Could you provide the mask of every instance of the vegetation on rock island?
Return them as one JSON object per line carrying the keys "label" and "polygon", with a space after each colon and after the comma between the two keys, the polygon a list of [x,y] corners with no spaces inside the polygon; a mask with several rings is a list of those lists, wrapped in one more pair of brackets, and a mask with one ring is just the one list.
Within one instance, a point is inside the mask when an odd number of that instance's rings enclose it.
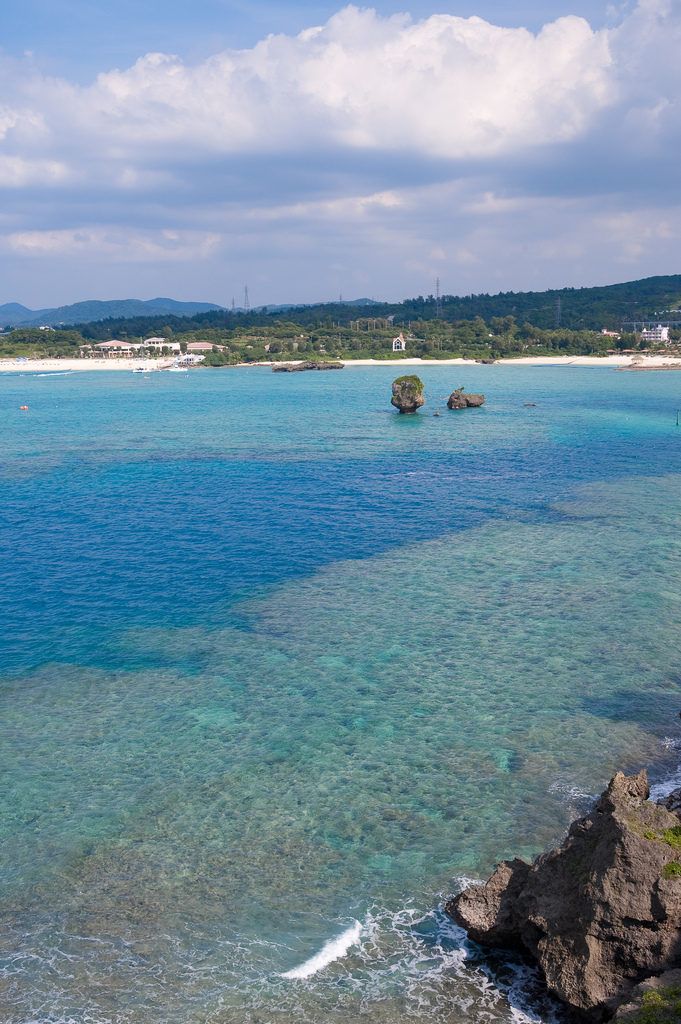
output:
{"label": "vegetation on rock island", "polygon": [[401,414],[411,414],[416,412],[418,408],[425,404],[424,389],[423,383],[416,374],[400,376],[393,382],[391,404],[397,408]]}

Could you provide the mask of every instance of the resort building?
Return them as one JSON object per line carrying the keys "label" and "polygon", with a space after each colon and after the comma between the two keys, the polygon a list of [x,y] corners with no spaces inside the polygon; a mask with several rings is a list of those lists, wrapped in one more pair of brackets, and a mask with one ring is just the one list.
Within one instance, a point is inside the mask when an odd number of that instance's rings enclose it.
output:
{"label": "resort building", "polygon": [[164,348],[169,349],[172,353],[180,355],[181,350],[180,343],[164,338],[152,338],[139,342],[130,342],[118,340],[112,340],[100,343],[95,346],[104,357],[128,357],[138,354],[140,349],[148,350],[153,349],[160,350]]}
{"label": "resort building", "polygon": [[393,351],[406,351],[406,342],[401,331],[397,337],[393,339],[392,346]]}
{"label": "resort building", "polygon": [[658,324],[656,327],[650,328],[644,328],[642,331],[642,339],[648,343],[669,345],[669,328]]}
{"label": "resort building", "polygon": [[181,350],[179,342],[170,340],[164,337],[152,337],[142,341],[142,345],[146,350],[151,348],[158,349],[167,348],[175,353],[179,353]]}
{"label": "resort building", "polygon": [[214,347],[222,350],[225,346],[215,346],[211,343],[203,341],[195,341],[187,344],[187,352],[204,353],[212,351]]}
{"label": "resort building", "polygon": [[121,357],[133,355],[139,346],[131,344],[127,342],[118,340],[105,341],[107,342],[98,343],[95,347],[99,350],[101,355],[107,357]]}

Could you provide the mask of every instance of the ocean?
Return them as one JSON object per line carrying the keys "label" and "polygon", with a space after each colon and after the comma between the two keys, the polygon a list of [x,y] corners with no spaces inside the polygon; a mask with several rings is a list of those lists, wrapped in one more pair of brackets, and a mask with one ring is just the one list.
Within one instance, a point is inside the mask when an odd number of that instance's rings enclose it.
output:
{"label": "ocean", "polygon": [[[1,720],[0,1018],[7,1024],[269,1024],[559,1022],[563,1016],[522,957],[478,949],[442,911],[443,900],[508,856],[532,857],[557,841],[616,771],[647,767],[653,784],[669,787],[679,767],[681,568],[681,375],[569,367],[423,365],[427,404],[416,417],[400,416],[389,406],[394,367],[355,367],[327,373],[273,374],[263,367],[139,375],[118,371],[49,376],[0,374]],[[443,400],[458,386],[487,395],[484,408],[450,413]]]}

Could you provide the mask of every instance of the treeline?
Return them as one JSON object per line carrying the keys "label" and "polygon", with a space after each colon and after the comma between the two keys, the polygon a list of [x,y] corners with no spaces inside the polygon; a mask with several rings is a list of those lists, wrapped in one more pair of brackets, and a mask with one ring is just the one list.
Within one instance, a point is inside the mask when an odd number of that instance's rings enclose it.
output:
{"label": "treeline", "polygon": [[26,328],[18,328],[8,333],[0,335],[0,356],[5,358],[14,356],[78,358],[80,354],[80,347],[85,343],[80,331],[73,329],[56,330],[52,329]]}
{"label": "treeline", "polygon": [[[183,352],[192,341],[209,343],[203,366],[216,366],[247,362],[303,358],[386,359],[414,357],[425,359],[454,358],[511,358],[526,355],[604,355],[612,348],[634,349],[643,347],[640,335],[624,335],[618,340],[591,330],[543,329],[527,321],[519,324],[511,313],[501,317],[462,319],[450,322],[442,318],[417,318],[400,324],[376,317],[353,320],[352,327],[328,316],[322,318],[318,312],[312,323],[271,318],[266,314],[227,314],[227,325],[211,313],[189,318],[165,317],[161,325],[156,317],[122,321],[126,328],[113,327],[105,321],[75,329],[17,329],[0,337],[0,356],[14,355],[70,357],[96,354],[97,339],[118,339],[143,344],[146,337],[159,336],[179,342]],[[393,339],[400,333],[406,342],[406,351],[393,353]]]}
{"label": "treeline", "polygon": [[305,329],[317,330],[329,321],[345,328],[358,319],[393,318],[393,325],[399,328],[409,327],[413,322],[438,320],[450,325],[479,318],[488,324],[494,319],[513,316],[517,324],[528,323],[544,331],[560,328],[576,331],[620,330],[626,321],[657,318],[676,319],[669,311],[678,309],[681,304],[681,275],[667,275],[602,287],[557,289],[540,292],[508,292],[462,296],[444,295],[439,303],[433,295],[406,299],[401,302],[358,306],[336,303],[291,308],[285,313],[264,309],[248,313],[214,310],[186,317],[169,314],[107,319],[83,324],[69,325],[87,339],[102,341],[115,337],[136,337],[151,333],[162,334],[165,327],[177,334],[208,330],[242,331],[263,327],[285,320]]}
{"label": "treeline", "polygon": [[315,333],[333,324],[345,329],[358,320],[374,321],[391,317],[394,328],[412,330],[415,323],[436,321],[451,328],[478,318],[488,325],[494,320],[512,316],[516,324],[527,324],[549,333],[558,329],[581,331],[620,330],[627,321],[681,318],[681,313],[674,313],[681,305],[681,275],[667,275],[602,287],[557,289],[540,292],[504,292],[496,294],[445,295],[439,301],[432,295],[406,299],[399,303],[374,303],[364,306],[334,303],[295,307],[286,311],[262,309],[246,313],[227,310],[212,310],[189,316],[166,313],[110,318],[57,328],[62,333],[75,332],[86,341],[94,343],[117,338],[122,339],[164,334],[166,328],[177,336],[217,330],[221,337],[258,332],[282,323],[293,323],[301,333]]}

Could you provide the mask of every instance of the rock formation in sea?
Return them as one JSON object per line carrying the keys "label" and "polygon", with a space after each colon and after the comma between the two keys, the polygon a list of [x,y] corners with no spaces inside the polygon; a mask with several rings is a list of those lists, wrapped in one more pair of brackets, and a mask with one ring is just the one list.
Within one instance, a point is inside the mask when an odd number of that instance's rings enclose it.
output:
{"label": "rock formation in sea", "polygon": [[660,803],[650,801],[646,771],[630,777],[618,771],[589,814],[573,823],[561,847],[538,856],[532,864],[520,859],[502,862],[485,885],[469,887],[445,905],[445,910],[467,931],[470,938],[483,945],[521,949],[534,957],[543,972],[549,989],[582,1017],[597,1021],[608,1020],[640,981],[681,964],[681,817],[669,809],[679,806],[680,791]]}
{"label": "rock formation in sea", "polygon": [[409,414],[416,413],[417,409],[425,404],[424,385],[417,375],[404,375],[399,377],[393,382],[391,403],[398,409],[400,413]]}
{"label": "rock formation in sea", "polygon": [[273,365],[272,372],[291,372],[311,370],[324,370],[343,369],[345,364],[341,362],[327,362],[305,361],[307,362],[284,363],[280,363]]}
{"label": "rock formation in sea", "polygon": [[468,394],[463,392],[463,388],[457,388],[450,396],[447,402],[448,408],[452,410],[457,409],[462,409],[470,407],[477,407],[482,406],[485,402],[485,396],[477,394]]}

